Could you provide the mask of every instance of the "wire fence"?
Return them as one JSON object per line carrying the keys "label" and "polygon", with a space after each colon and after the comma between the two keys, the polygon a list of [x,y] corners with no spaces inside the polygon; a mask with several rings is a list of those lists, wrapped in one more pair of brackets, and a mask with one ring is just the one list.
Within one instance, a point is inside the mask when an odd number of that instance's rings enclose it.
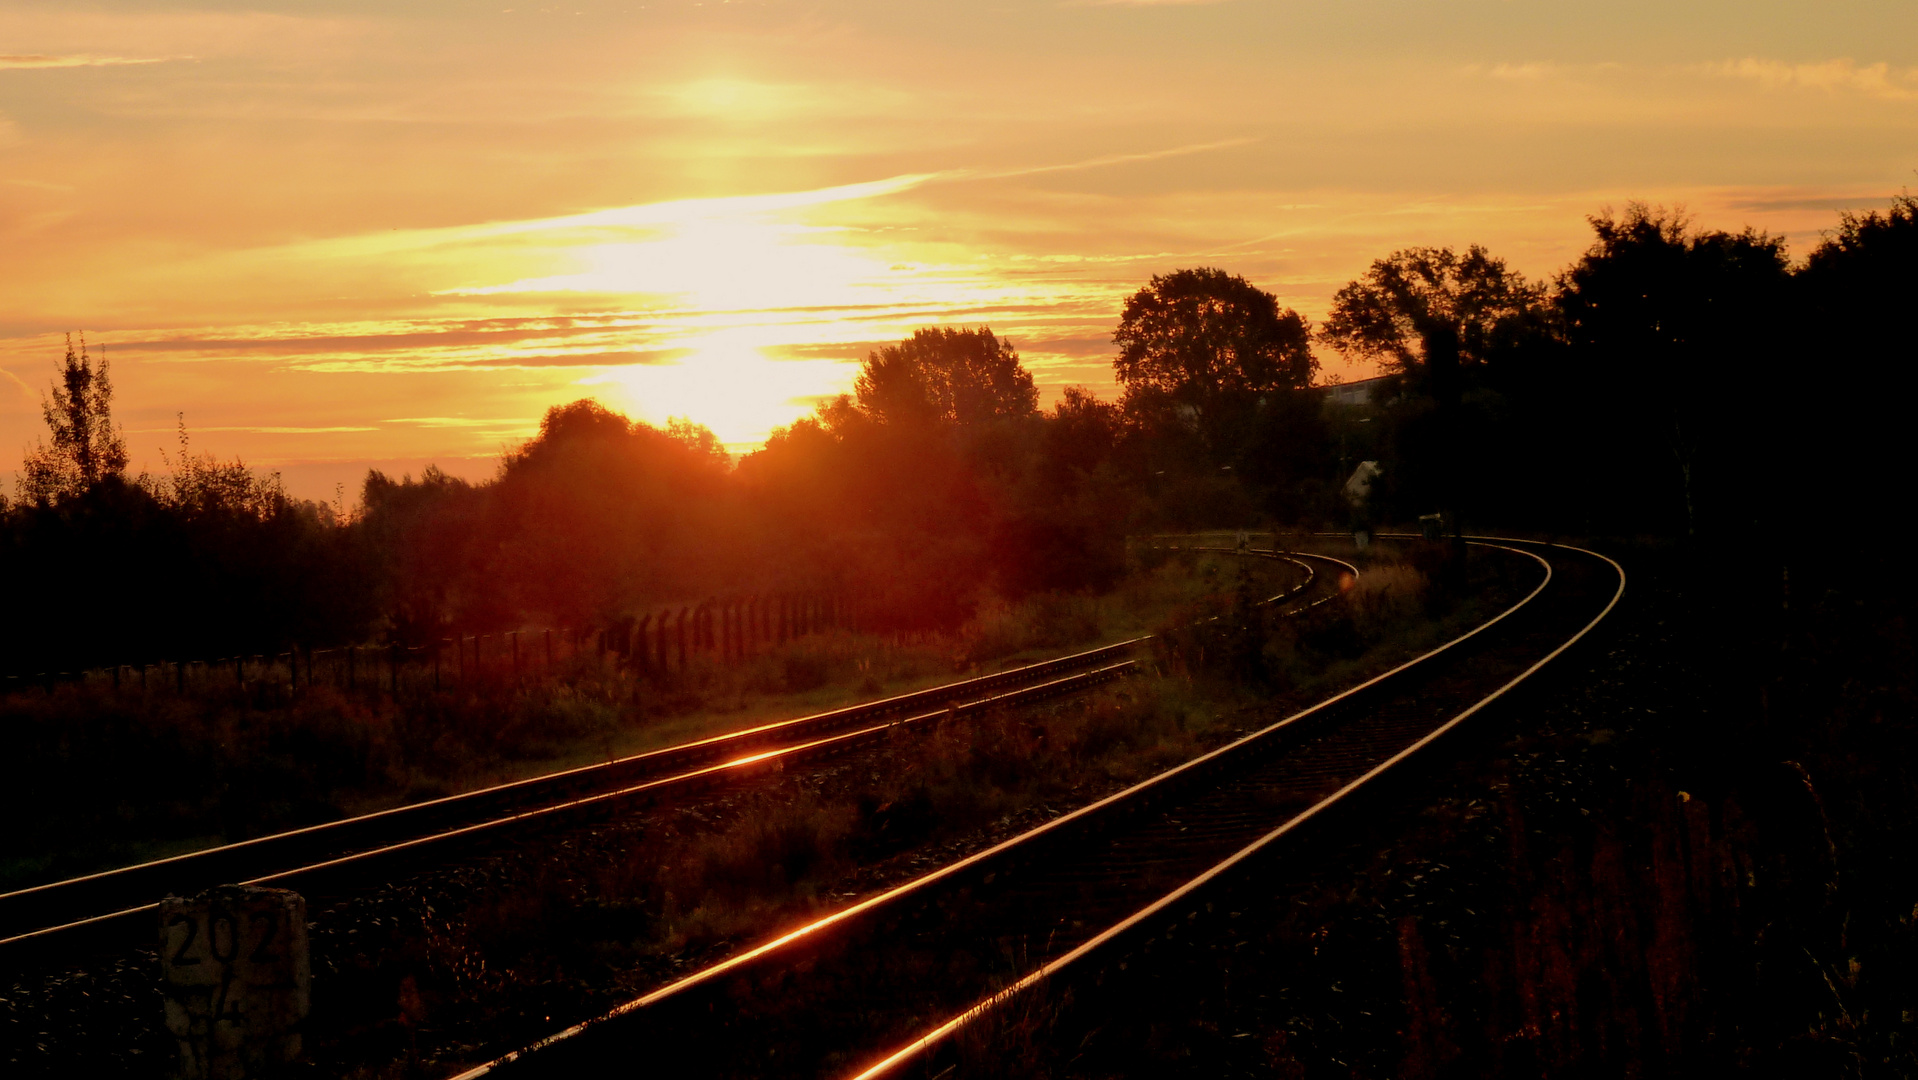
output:
{"label": "wire fence", "polygon": [[594,628],[547,628],[457,635],[428,643],[305,647],[208,659],[155,660],[144,663],[4,676],[3,692],[12,693],[74,685],[186,695],[217,689],[280,686],[292,692],[324,685],[344,692],[403,694],[484,682],[516,681],[558,673],[586,662],[608,665],[648,681],[669,682],[697,664],[739,664],[790,641],[835,629],[868,629],[871,604],[864,598],[835,592],[788,592],[710,599],[694,604],[659,608]]}

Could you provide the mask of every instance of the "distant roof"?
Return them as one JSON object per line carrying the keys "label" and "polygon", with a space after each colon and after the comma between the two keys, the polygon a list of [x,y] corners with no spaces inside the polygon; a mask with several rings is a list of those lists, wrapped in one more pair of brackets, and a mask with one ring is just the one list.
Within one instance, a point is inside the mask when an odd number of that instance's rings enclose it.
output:
{"label": "distant roof", "polygon": [[1369,402],[1375,389],[1382,388],[1378,385],[1384,383],[1392,376],[1378,376],[1371,378],[1334,384],[1328,384],[1317,388],[1326,393],[1328,397],[1349,402]]}

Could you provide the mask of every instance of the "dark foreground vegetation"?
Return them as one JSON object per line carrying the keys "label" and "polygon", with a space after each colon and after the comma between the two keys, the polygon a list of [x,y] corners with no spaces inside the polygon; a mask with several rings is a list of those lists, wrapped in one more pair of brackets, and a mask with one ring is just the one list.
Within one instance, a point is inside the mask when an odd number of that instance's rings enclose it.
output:
{"label": "dark foreground vegetation", "polygon": [[1768,668],[1754,677],[1716,604],[1713,561],[1670,546],[1623,546],[1633,589],[1610,631],[1572,664],[1471,735],[1419,784],[1396,792],[1363,827],[1311,834],[1257,874],[1211,897],[1205,911],[1099,987],[1052,988],[971,1040],[966,1077],[1435,1077],[1754,1076],[1897,1078],[1918,1074],[1917,776],[1912,766],[1918,684],[1910,617],[1885,578],[1858,589],[1843,566],[1798,586],[1776,622]]}

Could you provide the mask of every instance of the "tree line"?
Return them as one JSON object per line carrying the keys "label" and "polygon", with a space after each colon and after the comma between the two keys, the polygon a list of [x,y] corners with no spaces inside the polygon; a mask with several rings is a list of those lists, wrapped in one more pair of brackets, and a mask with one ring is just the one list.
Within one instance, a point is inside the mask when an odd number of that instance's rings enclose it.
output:
{"label": "tree line", "polygon": [[[1047,410],[1013,343],[984,328],[928,328],[867,356],[853,387],[734,462],[709,430],[683,420],[653,427],[584,399],[548,411],[535,438],[504,456],[493,479],[475,484],[430,468],[417,478],[368,472],[354,510],[287,497],[274,476],[192,452],[184,429],[165,476],[129,476],[105,360],[71,344],[43,407],[49,435],[26,454],[14,500],[0,500],[0,557],[15,614],[0,630],[0,666],[18,672],[383,639],[406,643],[521,626],[602,624],[655,606],[724,593],[859,587],[882,626],[927,630],[960,621],[984,595],[1104,588],[1124,571],[1127,533],[1254,524],[1345,529],[1355,514],[1340,486],[1362,460],[1381,466],[1369,514],[1399,523],[1441,509],[1470,527],[1642,534],[1705,542],[1760,535],[1777,551],[1815,546],[1834,531],[1870,531],[1890,518],[1909,453],[1902,431],[1915,357],[1906,314],[1918,289],[1918,201],[1906,194],[1881,211],[1847,214],[1801,264],[1776,235],[1696,229],[1681,213],[1637,205],[1593,217],[1589,249],[1550,280],[1530,280],[1484,249],[1409,248],[1380,259],[1340,291],[1319,327],[1240,276],[1205,266],[1155,276],[1126,301],[1114,333],[1117,400],[1072,386]],[[1375,363],[1383,374],[1364,401],[1342,405],[1317,384],[1316,348]]]}

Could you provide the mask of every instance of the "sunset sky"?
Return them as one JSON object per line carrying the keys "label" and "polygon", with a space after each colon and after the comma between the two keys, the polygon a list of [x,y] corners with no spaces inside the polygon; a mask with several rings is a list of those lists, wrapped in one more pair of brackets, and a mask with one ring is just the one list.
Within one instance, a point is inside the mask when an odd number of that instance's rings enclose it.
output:
{"label": "sunset sky", "polygon": [[[106,349],[135,466],[159,471],[182,412],[196,448],[281,471],[296,494],[353,499],[367,466],[417,472],[427,461],[478,478],[554,404],[589,395],[654,423],[686,415],[741,451],[849,383],[865,351],[930,323],[986,324],[1014,341],[1049,399],[1074,382],[1111,394],[1110,335],[1122,297],[1154,273],[1203,264],[1238,272],[1316,320],[1337,288],[1396,247],[1481,242],[1531,276],[1549,276],[1586,246],[1585,215],[1634,199],[1686,206],[1702,226],[1779,231],[1801,257],[1844,208],[1875,208],[1918,179],[1918,3],[1452,2],[856,2],[436,3],[0,2],[0,474],[43,432],[38,404],[71,329]],[[1326,375],[1366,376],[1326,353]]]}

